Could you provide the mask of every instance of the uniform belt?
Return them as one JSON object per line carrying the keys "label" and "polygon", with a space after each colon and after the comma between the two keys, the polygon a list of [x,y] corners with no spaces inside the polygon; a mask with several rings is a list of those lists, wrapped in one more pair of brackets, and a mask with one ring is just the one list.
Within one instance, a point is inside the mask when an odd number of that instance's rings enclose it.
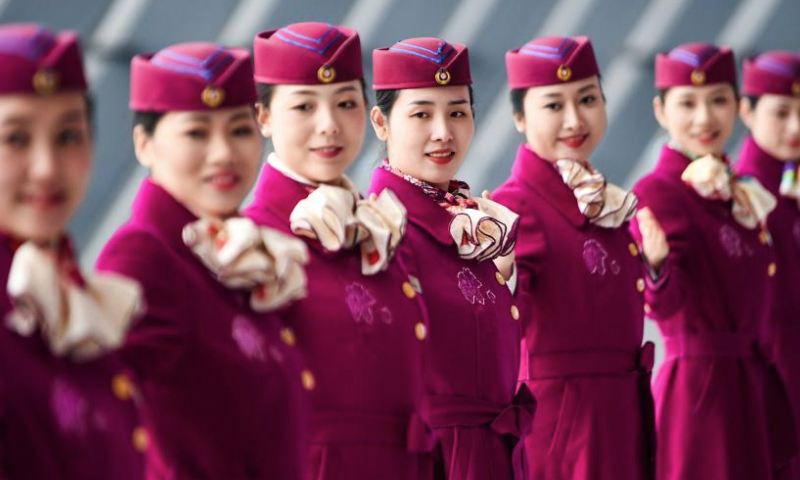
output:
{"label": "uniform belt", "polygon": [[625,376],[633,374],[651,373],[654,362],[654,346],[652,342],[648,342],[639,349],[627,351],[602,350],[570,351],[546,353],[529,353],[525,374],[527,378],[520,378],[520,380],[541,380],[555,378],[604,376]]}
{"label": "uniform belt", "polygon": [[748,359],[754,359],[760,355],[757,339],[752,336],[732,333],[719,332],[717,333],[687,334],[670,336],[665,338],[666,360],[672,360],[680,358],[717,357],[728,357]]}
{"label": "uniform belt", "polygon": [[769,444],[773,466],[776,470],[785,468],[798,451],[797,433],[794,428],[794,422],[786,419],[792,419],[792,410],[784,384],[771,359],[759,346],[758,340],[752,336],[720,332],[718,333],[688,334],[674,336],[666,338],[667,360],[674,360],[684,358],[740,358],[752,361],[763,368],[765,411]]}
{"label": "uniform belt", "polygon": [[598,350],[558,352],[542,354],[529,354],[526,372],[520,372],[528,378],[521,378],[522,381],[532,381],[589,377],[629,377],[636,381],[640,404],[646,445],[645,450],[647,469],[647,478],[652,479],[655,475],[656,438],[654,405],[650,383],[655,354],[654,343],[648,342],[638,349],[629,351],[608,351]]}
{"label": "uniform belt", "polygon": [[522,478],[522,450],[524,437],[530,432],[536,407],[535,399],[527,386],[521,384],[511,404],[499,404],[486,400],[472,397],[452,395],[428,395],[424,397],[421,408],[421,415],[432,430],[459,427],[489,428],[497,434],[515,436],[518,440],[512,454],[512,461],[515,472],[515,478]]}

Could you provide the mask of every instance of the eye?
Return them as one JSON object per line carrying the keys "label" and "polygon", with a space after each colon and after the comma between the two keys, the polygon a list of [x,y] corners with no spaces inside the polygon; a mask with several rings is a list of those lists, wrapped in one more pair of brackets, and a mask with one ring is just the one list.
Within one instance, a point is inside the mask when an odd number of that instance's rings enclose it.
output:
{"label": "eye", "polygon": [[680,107],[688,109],[694,108],[695,104],[692,100],[681,100],[678,104]]}
{"label": "eye", "polygon": [[549,109],[553,111],[559,111],[562,109],[562,105],[560,103],[554,102],[555,103],[551,103],[544,105],[544,109]]}
{"label": "eye", "polygon": [[411,117],[413,117],[421,119],[425,119],[429,118],[429,114],[426,112],[416,112],[411,115]]}
{"label": "eye", "polygon": [[589,105],[595,103],[597,100],[597,96],[593,94],[591,94],[581,98],[580,103],[582,104]]}
{"label": "eye", "polygon": [[75,128],[70,128],[62,131],[58,133],[56,141],[60,145],[79,145],[84,143],[86,135],[82,130]]}
{"label": "eye", "polygon": [[729,101],[728,97],[724,96],[718,96],[713,99],[713,103],[716,105],[726,105],[730,102]]}
{"label": "eye", "polygon": [[340,102],[339,101],[338,106],[341,108],[348,109],[352,109],[356,107],[357,105],[355,101],[351,100],[348,100]]}
{"label": "eye", "polygon": [[2,142],[7,145],[18,148],[26,147],[30,142],[30,136],[27,132],[21,131],[14,131],[2,137]]}
{"label": "eye", "polygon": [[781,120],[787,119],[789,115],[789,111],[784,109],[774,110],[774,116],[779,119],[783,119]]}
{"label": "eye", "polygon": [[234,128],[232,132],[234,136],[247,136],[251,135],[255,133],[255,129],[250,125],[241,125]]}
{"label": "eye", "polygon": [[453,118],[463,118],[467,117],[467,113],[463,111],[459,110],[451,112],[450,116]]}
{"label": "eye", "polygon": [[191,129],[186,132],[187,136],[192,139],[199,140],[207,138],[208,135],[205,129],[195,128],[195,129]]}
{"label": "eye", "polygon": [[309,111],[312,109],[312,105],[309,103],[303,103],[292,107],[292,109],[303,112]]}

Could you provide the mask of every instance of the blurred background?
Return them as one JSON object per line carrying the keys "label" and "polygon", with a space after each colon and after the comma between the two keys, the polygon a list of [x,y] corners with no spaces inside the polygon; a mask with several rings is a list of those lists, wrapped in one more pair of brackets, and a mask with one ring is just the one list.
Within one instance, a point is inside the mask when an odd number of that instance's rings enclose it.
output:
{"label": "blurred background", "polygon": [[[540,35],[586,35],[591,38],[602,72],[602,81],[608,104],[609,128],[592,161],[613,182],[629,187],[653,166],[663,138],[652,113],[654,54],[685,42],[706,41],[733,47],[740,66],[742,58],[771,48],[800,51],[799,0],[255,0],[0,0],[0,22],[41,22],[56,30],[75,29],[81,33],[91,87],[95,99],[96,143],[95,170],[86,200],[72,223],[72,233],[85,267],[91,267],[99,250],[114,231],[128,217],[130,203],[146,171],[137,164],[132,150],[130,113],[127,108],[130,58],[136,53],[154,51],[172,43],[197,40],[213,41],[232,46],[250,47],[255,33],[300,21],[318,21],[346,25],[360,31],[368,86],[371,82],[371,50],[413,36],[435,36],[469,45],[476,100],[477,130],[469,156],[459,174],[477,192],[498,186],[508,175],[521,136],[513,129],[504,68],[504,52]],[[381,147],[369,130],[362,154],[348,172],[360,187],[366,187],[371,171],[381,160]],[[730,153],[737,153],[744,131],[739,125],[729,145]],[[648,322],[648,338],[658,339],[652,324]]]}

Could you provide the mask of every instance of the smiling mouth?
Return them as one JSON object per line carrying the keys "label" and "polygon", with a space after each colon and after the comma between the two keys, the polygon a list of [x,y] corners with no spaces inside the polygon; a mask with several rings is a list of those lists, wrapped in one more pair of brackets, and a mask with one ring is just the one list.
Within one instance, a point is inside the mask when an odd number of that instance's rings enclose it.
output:
{"label": "smiling mouth", "polygon": [[695,138],[701,143],[705,145],[711,144],[716,141],[719,136],[719,132],[712,132],[710,133],[705,133],[700,135],[696,135]]}
{"label": "smiling mouth", "polygon": [[578,148],[583,145],[590,135],[587,134],[583,134],[579,135],[574,135],[572,136],[559,138],[559,141],[564,144],[570,148],[574,149]]}
{"label": "smiling mouth", "polygon": [[454,151],[447,149],[443,149],[425,153],[425,156],[433,162],[439,165],[444,165],[450,163],[453,159],[455,155]]}
{"label": "smiling mouth", "polygon": [[23,194],[22,201],[26,204],[36,209],[43,210],[48,210],[62,205],[66,200],[66,194],[63,192],[56,192],[52,193],[33,193]]}
{"label": "smiling mouth", "polygon": [[236,187],[239,183],[240,179],[238,175],[234,173],[222,173],[216,174],[210,176],[207,181],[211,184],[211,186],[218,190],[225,191],[230,190]]}
{"label": "smiling mouth", "polygon": [[324,147],[312,148],[311,151],[320,156],[326,158],[335,158],[343,151],[343,147],[339,146],[326,146]]}

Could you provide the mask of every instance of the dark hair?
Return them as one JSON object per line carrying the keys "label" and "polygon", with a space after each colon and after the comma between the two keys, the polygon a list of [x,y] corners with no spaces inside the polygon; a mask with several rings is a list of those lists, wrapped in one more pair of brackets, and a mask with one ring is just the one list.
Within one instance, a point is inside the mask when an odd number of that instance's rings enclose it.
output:
{"label": "dark hair", "polygon": [[[257,102],[263,106],[263,107],[268,108],[271,102],[276,84],[260,83],[256,82]],[[360,76],[359,80],[362,90],[363,98],[365,105],[369,105],[369,100],[367,94],[366,84],[364,78]]]}
{"label": "dark hair", "polygon": [[[659,89],[657,91],[657,95],[662,105],[665,101],[665,97],[667,93],[672,87],[667,88]],[[735,98],[738,101],[740,97],[737,86],[735,82],[728,82],[732,86]]]}
{"label": "dark hair", "polygon": [[133,111],[133,127],[141,125],[146,133],[149,135],[153,134],[158,123],[165,114],[164,112],[144,111]]}
{"label": "dark hair", "polygon": [[761,97],[760,95],[745,95],[744,97],[748,99],[751,107],[754,110],[756,106]]}
{"label": "dark hair", "polygon": [[[383,115],[387,117],[389,116],[396,101],[400,91],[399,89],[390,89],[386,90],[375,90],[376,101],[376,105]],[[468,84],[469,100],[471,109],[474,117],[474,94],[472,86]]]}
{"label": "dark hair", "polygon": [[[512,106],[512,112],[517,115],[524,116],[524,100],[529,88],[512,89],[510,92],[510,98]],[[600,93],[605,104],[606,98],[603,89],[601,75],[597,74]]]}

